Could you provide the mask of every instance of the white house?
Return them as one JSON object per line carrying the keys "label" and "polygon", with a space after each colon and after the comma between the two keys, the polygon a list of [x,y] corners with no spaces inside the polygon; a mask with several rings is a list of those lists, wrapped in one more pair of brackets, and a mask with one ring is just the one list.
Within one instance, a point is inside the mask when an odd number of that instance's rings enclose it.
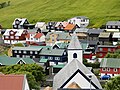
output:
{"label": "white house", "polygon": [[45,42],[45,35],[43,33],[39,33],[38,31],[38,33],[32,32],[30,34],[29,32],[26,36],[26,43],[29,44],[36,43],[40,43]]}
{"label": "white house", "polygon": [[79,28],[83,27],[81,28],[86,27],[89,25],[89,18],[84,16],[77,16],[75,17],[74,17],[70,19],[68,19],[68,22],[71,23],[76,24],[78,27]]}
{"label": "white house", "polygon": [[41,30],[45,30],[46,29],[46,25],[45,22],[37,22],[35,26],[35,28],[40,28]]}
{"label": "white house", "polygon": [[24,29],[24,25],[27,24],[29,24],[28,20],[25,18],[16,18],[13,23],[13,25],[12,23],[13,29]]}

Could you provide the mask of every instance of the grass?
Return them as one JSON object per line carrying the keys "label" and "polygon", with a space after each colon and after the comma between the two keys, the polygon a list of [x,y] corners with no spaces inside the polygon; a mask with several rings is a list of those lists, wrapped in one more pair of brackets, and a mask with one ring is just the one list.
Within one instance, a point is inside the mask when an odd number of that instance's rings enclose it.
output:
{"label": "grass", "polygon": [[[38,21],[46,21],[44,22],[53,21],[61,21],[66,20],[72,17],[77,16],[86,16],[90,18],[90,27],[99,27],[103,24],[110,20],[120,20],[120,1],[118,0],[82,0],[9,0],[11,1],[10,6],[6,7],[2,9],[0,9],[0,22],[3,26],[5,28],[12,28],[12,23],[16,17],[27,18],[31,23],[35,23]],[[4,2],[6,0],[0,0],[0,2]]]}

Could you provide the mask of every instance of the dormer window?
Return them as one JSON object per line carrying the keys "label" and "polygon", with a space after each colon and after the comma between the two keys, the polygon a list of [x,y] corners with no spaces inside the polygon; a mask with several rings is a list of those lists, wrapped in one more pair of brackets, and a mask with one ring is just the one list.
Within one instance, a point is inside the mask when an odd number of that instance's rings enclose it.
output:
{"label": "dormer window", "polygon": [[10,34],[14,34],[13,30],[12,32],[11,30]]}
{"label": "dormer window", "polygon": [[117,72],[117,68],[112,69],[115,71],[113,72]]}
{"label": "dormer window", "polygon": [[15,21],[16,26],[17,24],[18,26],[20,22],[17,18]]}

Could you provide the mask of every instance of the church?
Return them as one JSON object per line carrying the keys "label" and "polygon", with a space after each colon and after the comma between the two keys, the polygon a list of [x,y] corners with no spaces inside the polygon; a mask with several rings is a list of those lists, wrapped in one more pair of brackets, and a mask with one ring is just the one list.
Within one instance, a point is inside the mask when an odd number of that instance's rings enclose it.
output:
{"label": "church", "polygon": [[68,62],[54,77],[53,82],[53,86],[52,90],[102,90],[102,88],[97,78],[83,63],[83,51],[80,43],[75,33],[72,36],[72,38],[70,43],[68,47]]}

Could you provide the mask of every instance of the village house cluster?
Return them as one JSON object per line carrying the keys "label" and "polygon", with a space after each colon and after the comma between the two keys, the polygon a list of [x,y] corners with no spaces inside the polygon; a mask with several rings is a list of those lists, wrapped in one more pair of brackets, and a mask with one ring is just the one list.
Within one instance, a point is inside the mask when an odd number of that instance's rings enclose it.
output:
{"label": "village house cluster", "polygon": [[[76,89],[82,88],[80,89],[91,90],[89,89],[96,90],[102,90],[102,88],[98,80],[94,74],[92,72],[90,68],[86,67],[83,63],[83,59],[85,59],[89,62],[93,63],[97,61],[100,62],[100,77],[103,77],[105,75],[115,76],[120,74],[120,60],[115,58],[105,58],[105,57],[108,52],[112,53],[119,49],[120,49],[119,43],[120,39],[120,21],[109,21],[106,23],[106,27],[104,29],[96,28],[98,29],[92,28],[87,28],[90,22],[89,18],[84,16],[79,16],[72,18],[65,21],[57,22],[51,21],[47,23],[43,22],[38,22],[35,24],[30,24],[28,20],[25,18],[16,18],[13,23],[12,25],[12,29],[1,29],[1,30],[2,38],[4,44],[12,45],[20,43],[22,43],[24,47],[12,47],[11,53],[11,57],[7,56],[0,56],[0,65],[7,65],[22,64],[26,64],[37,63],[43,66],[47,75],[55,75],[53,81],[53,90],[68,90],[63,88],[71,88],[71,86],[76,85]],[[3,60],[8,60],[7,63]],[[1,28],[3,27],[1,25],[0,28]],[[13,62],[14,63],[9,63],[9,62]],[[30,90],[28,89],[23,89],[26,90]],[[20,77],[24,77],[26,76],[22,76]]]}

